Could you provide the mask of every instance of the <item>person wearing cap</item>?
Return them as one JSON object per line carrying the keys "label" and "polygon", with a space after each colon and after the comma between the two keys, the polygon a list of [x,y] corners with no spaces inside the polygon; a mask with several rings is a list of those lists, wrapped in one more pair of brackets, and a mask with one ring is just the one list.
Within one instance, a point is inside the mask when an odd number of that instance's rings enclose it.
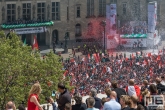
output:
{"label": "person wearing cap", "polygon": [[[94,107],[100,109],[101,109],[102,105],[101,104],[101,99],[97,97],[96,98],[97,92],[98,91],[94,88],[92,88],[90,92],[90,97],[93,97],[95,99],[95,103]],[[87,104],[88,100],[87,98],[86,103],[88,108],[88,102]]]}
{"label": "person wearing cap", "polygon": [[71,103],[71,97],[68,91],[63,83],[58,83],[58,90],[60,93],[59,98],[57,94],[56,96],[56,100],[58,105],[58,107],[60,110],[65,110],[65,104],[70,103]]}

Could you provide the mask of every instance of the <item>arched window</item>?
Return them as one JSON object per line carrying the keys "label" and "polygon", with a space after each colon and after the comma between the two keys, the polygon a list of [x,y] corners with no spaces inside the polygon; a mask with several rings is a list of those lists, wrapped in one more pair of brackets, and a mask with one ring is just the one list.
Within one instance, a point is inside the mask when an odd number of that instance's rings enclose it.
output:
{"label": "arched window", "polygon": [[93,35],[93,24],[92,23],[88,23],[88,31],[87,29],[88,33],[86,34],[90,35]]}
{"label": "arched window", "polygon": [[76,37],[81,36],[81,25],[80,24],[76,24],[75,29],[75,36],[78,36]]}

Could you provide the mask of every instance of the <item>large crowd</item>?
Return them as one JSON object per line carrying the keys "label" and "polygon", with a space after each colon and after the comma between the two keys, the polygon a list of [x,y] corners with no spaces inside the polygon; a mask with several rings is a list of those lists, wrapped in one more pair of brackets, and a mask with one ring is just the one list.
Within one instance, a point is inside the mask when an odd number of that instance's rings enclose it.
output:
{"label": "large crowd", "polygon": [[89,90],[88,88],[94,87],[95,88],[99,91],[103,92],[110,82],[114,80],[118,80],[119,87],[125,88],[128,84],[128,80],[134,78],[136,82],[134,82],[138,85],[142,85],[142,80],[148,80],[149,83],[154,83],[155,78],[162,75],[165,69],[165,56],[161,50],[158,55],[151,55],[151,53],[136,52],[136,53],[130,55],[129,58],[124,54],[120,53],[115,56],[110,54],[96,53],[97,48],[96,47],[98,46],[94,46],[89,49],[88,50],[89,46],[84,46],[85,49],[80,49],[82,50],[89,53],[81,59],[79,58],[73,59],[69,59],[71,60],[64,63],[65,74],[64,72],[65,77],[69,76],[71,79],[71,85],[73,85],[76,87],[76,91],[78,91],[83,95],[84,95],[88,94]]}
{"label": "large crowd", "polygon": [[[70,85],[76,88],[72,91],[68,91],[64,84],[60,83],[58,85],[58,90],[60,94],[55,96],[57,96],[55,100],[57,101],[58,107],[55,105],[54,101],[51,97],[47,99],[49,103],[51,103],[53,107],[53,110],[164,110],[164,104],[165,99],[161,100],[164,96],[165,90],[165,78],[164,74],[165,66],[165,59],[164,50],[159,52],[158,54],[145,53],[141,52],[132,53],[129,57],[124,53],[119,53],[115,55],[107,52],[103,54],[101,50],[97,45],[90,46],[92,45],[86,45],[79,47],[77,51],[84,53],[84,55],[82,58],[76,57],[74,48],[72,50],[74,58],[68,60],[63,63],[65,72],[64,73],[64,77],[70,77]],[[41,88],[39,83],[35,83],[32,87],[29,93],[28,104],[28,110],[47,110],[42,108],[42,107],[39,103],[39,97],[38,97],[41,92]],[[97,97],[97,93],[102,93],[108,96],[101,99]],[[82,97],[82,96],[91,95],[85,102],[82,101]],[[159,102],[154,102],[153,97],[155,95],[157,95],[158,99]],[[7,107],[13,107],[13,105],[11,106],[12,102],[8,102]],[[71,99],[75,99],[75,103],[72,103]],[[18,109],[21,110],[26,110],[24,109]]]}

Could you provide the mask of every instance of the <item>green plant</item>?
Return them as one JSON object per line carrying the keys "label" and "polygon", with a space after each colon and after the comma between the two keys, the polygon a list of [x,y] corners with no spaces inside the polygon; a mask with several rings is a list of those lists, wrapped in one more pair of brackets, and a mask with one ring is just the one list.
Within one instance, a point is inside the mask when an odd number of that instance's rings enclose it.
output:
{"label": "green plant", "polygon": [[23,46],[23,44],[19,37],[15,34],[11,32],[11,38],[9,39],[4,36],[4,32],[2,30],[0,33],[0,82],[1,80],[0,89],[0,104],[1,108],[0,109],[3,110],[5,106],[6,102],[11,100],[15,102],[16,104],[17,105],[23,101],[25,101],[25,103],[27,103],[28,93],[33,83],[34,85],[35,81],[39,81],[41,85],[42,89],[42,92],[40,96],[40,103],[45,103],[45,97],[47,96],[51,96],[52,89],[53,90],[57,90],[57,85],[59,81],[62,81],[67,82],[68,89],[72,89],[72,87],[68,86],[69,82],[69,80],[64,81],[63,78],[62,62],[59,62],[59,57],[51,52],[50,53],[46,55],[45,59],[44,59],[40,56],[39,52],[32,52],[31,46]]}

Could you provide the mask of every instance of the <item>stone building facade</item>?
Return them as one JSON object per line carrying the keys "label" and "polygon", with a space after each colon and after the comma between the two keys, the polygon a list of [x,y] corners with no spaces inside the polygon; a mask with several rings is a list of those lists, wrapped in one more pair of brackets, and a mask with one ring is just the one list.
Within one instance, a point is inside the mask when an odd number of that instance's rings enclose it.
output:
{"label": "stone building facade", "polygon": [[[25,39],[26,37],[26,40],[29,44],[33,42],[33,38],[36,34],[39,44],[40,45],[46,45],[51,46],[54,39],[55,39],[57,44],[58,43],[64,40],[65,33],[68,32],[69,34],[70,40],[74,40],[80,38],[87,37],[93,37],[96,35],[87,31],[92,30],[94,26],[98,26],[100,25],[96,22],[101,22],[105,17],[105,10],[106,4],[108,4],[111,2],[108,0],[0,0],[0,8],[1,6],[0,14],[3,17],[0,17],[0,24],[11,22],[12,22],[19,19],[35,20],[40,19],[50,20],[54,22],[54,26],[47,26],[47,32],[43,33],[37,33],[22,35],[20,35],[20,38]],[[9,33],[10,29],[2,29],[6,31],[5,32],[5,33]],[[93,25],[91,27],[91,24],[95,24]]]}
{"label": "stone building facade", "polygon": [[[28,43],[30,44],[33,42],[33,38],[36,34],[39,44],[40,45],[46,45],[51,47],[53,40],[55,40],[57,44],[58,43],[64,40],[65,33],[68,32],[68,34],[70,38],[70,40],[73,40],[82,38],[86,37],[93,38],[93,37],[97,38],[102,37],[102,23],[101,25],[102,20],[105,20],[106,6],[106,4],[110,4],[113,3],[117,4],[117,21],[121,21],[117,23],[119,27],[122,22],[128,21],[141,20],[147,21],[147,5],[150,0],[0,0],[0,24],[1,24],[14,21],[19,19],[32,20],[42,19],[46,20],[50,20],[54,22],[54,26],[46,26],[47,30],[46,32],[42,33],[35,33],[31,34],[19,35],[22,40],[26,38]],[[164,16],[165,11],[164,10],[165,0],[157,0],[160,8],[159,9],[160,12],[158,16],[159,16],[159,24],[161,24],[165,23]],[[9,33],[10,29],[5,29],[5,33]],[[160,26],[163,27],[163,25]]]}

